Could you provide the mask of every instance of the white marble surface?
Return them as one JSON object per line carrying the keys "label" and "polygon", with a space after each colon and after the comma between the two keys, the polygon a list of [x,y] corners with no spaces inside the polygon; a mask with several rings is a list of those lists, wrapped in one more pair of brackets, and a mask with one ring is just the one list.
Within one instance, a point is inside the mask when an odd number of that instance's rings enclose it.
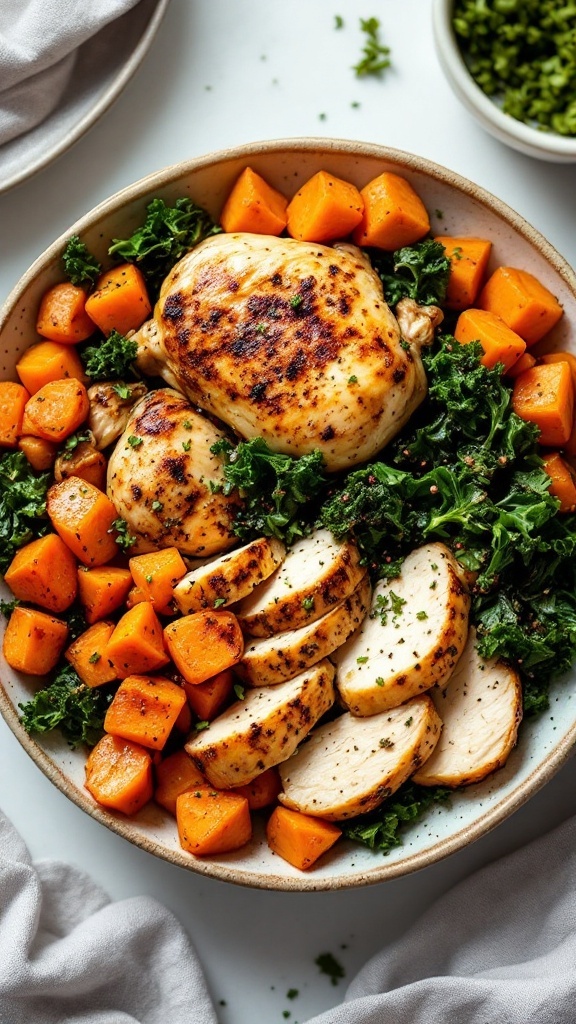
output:
{"label": "white marble surface", "polygon": [[[576,167],[539,162],[511,151],[485,134],[460,107],[444,81],[433,49],[429,0],[382,0],[360,5],[354,0],[290,0],[173,0],[150,55],[114,106],[83,139],[56,163],[0,199],[0,296],[5,297],[20,275],[49,242],[97,202],[136,179],[167,164],[243,142],[297,136],[354,138],[389,145],[428,157],[478,182],[524,215],[576,266],[575,200]],[[0,805],[20,830],[35,857],[57,857],[83,865],[117,899],[142,892],[154,895],[178,915],[196,944],[216,1004],[222,1024],[300,1022],[341,1000],[347,981],[370,954],[399,935],[433,899],[469,872],[540,834],[572,813],[576,763],[573,759],[540,793],[503,825],[466,850],[413,876],[361,890],[299,895],[238,888],[177,869],[125,843],[86,816],[50,784],[26,756],[4,722],[0,720]],[[351,69],[363,45],[358,20],[375,15],[381,19],[383,37],[392,50],[393,68],[384,79],[357,80]],[[347,978],[336,987],[318,971],[313,959],[325,950],[333,953],[345,968]],[[344,17],[344,29],[334,29],[334,15]],[[290,1002],[285,993],[294,987],[300,994]]]}

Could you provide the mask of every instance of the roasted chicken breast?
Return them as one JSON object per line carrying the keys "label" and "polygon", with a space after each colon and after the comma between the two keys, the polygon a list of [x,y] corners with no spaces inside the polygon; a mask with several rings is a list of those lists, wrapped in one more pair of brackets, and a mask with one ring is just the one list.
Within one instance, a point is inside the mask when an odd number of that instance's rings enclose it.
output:
{"label": "roasted chicken breast", "polygon": [[328,246],[263,235],[235,233],[214,235],[201,243],[176,264],[164,282],[153,316],[134,336],[139,345],[138,364],[145,374],[158,375],[181,388],[192,402],[223,420],[245,439],[261,435],[274,450],[298,456],[320,448],[330,472],[368,460],[397,433],[426,395],[426,380],[419,354],[422,342],[433,340],[433,324],[407,341],[385,301],[381,281],[359,249],[350,245]]}

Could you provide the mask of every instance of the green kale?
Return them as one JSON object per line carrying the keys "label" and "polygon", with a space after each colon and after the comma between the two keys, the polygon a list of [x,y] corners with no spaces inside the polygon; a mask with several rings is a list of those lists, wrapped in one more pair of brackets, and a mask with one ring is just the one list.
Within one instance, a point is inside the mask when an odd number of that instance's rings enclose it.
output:
{"label": "green kale", "polygon": [[441,305],[445,298],[450,269],[450,263],[442,244],[432,239],[427,239],[410,246],[406,246],[392,253],[371,249],[369,254],[373,267],[381,278],[387,303],[393,308],[403,298],[408,297],[423,305]]}
{"label": "green kale", "polygon": [[70,666],[64,665],[50,684],[36,692],[32,700],[18,706],[22,712],[21,723],[28,733],[44,733],[59,728],[72,748],[84,743],[93,747],[102,735],[104,717],[111,698],[109,692],[104,692],[102,687],[91,688],[83,684],[76,672]]}
{"label": "green kale", "polygon": [[72,284],[80,286],[94,284],[102,269],[100,264],[77,235],[72,235],[69,240],[64,251],[62,258],[66,275]]}
{"label": "green kale", "polygon": [[402,786],[394,795],[386,800],[374,811],[353,820],[341,823],[345,837],[386,854],[395,847],[402,845],[402,832],[405,826],[413,823],[424,815],[433,804],[445,804],[450,798],[453,791],[442,787],[424,787],[410,781]]}
{"label": "green kale", "polygon": [[48,532],[49,524],[46,514],[46,495],[50,479],[50,473],[35,473],[22,452],[12,452],[0,456],[0,573],[4,573],[18,548]]}
{"label": "green kale", "polygon": [[224,458],[224,494],[230,494],[237,489],[241,499],[241,506],[235,517],[233,528],[238,537],[247,541],[261,535],[275,537],[290,545],[297,538],[310,531],[314,500],[319,496],[326,484],[321,453],[316,450],[300,458],[273,452],[261,437],[240,443],[236,447],[226,439],[220,439],[210,450]]}
{"label": "green kale", "polygon": [[483,91],[501,101],[503,111],[520,121],[566,136],[576,136],[576,37],[574,4],[563,0],[455,0],[452,13],[452,24],[461,49],[472,76]]}
{"label": "green kale", "polygon": [[9,601],[0,600],[0,613],[7,619],[9,619],[12,613],[21,603],[19,599],[15,598],[13,600]]}
{"label": "green kale", "polygon": [[357,77],[364,77],[371,75],[378,77],[382,77],[382,72],[391,66],[390,53],[390,48],[382,44],[379,38],[380,21],[376,18],[372,17],[367,19],[360,19],[360,29],[366,35],[361,59],[353,68]]}
{"label": "green kale", "polygon": [[187,198],[178,198],[173,206],[168,206],[162,199],[156,198],[147,206],[147,214],[144,223],[127,239],[114,239],[108,251],[119,260],[138,264],[145,277],[152,296],[157,296],[161,284],[168,272],[178,260],[202,240],[221,231],[220,227],[214,223],[209,214]]}
{"label": "green kale", "polygon": [[80,353],[88,377],[95,381],[105,381],[121,379],[132,374],[132,365],[137,355],[138,347],[136,342],[113,330],[109,336],[97,344],[86,346]]}

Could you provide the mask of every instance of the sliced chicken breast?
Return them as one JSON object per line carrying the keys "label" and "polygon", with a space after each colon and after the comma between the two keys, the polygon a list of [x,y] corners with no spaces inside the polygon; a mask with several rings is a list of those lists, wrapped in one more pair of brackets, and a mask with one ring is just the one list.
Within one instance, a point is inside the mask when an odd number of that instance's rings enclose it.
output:
{"label": "sliced chicken breast", "polygon": [[279,769],[284,791],[279,794],[279,801],[287,807],[332,821],[347,819],[371,811],[397,790],[430,756],[438,740],[442,724],[431,699],[423,695],[387,712],[361,719],[347,713],[317,729],[307,742],[303,744],[295,755],[281,765]]}
{"label": "sliced chicken breast", "polygon": [[281,542],[273,538],[260,538],[231,552],[212,560],[206,560],[183,577],[174,589],[174,597],[179,608],[185,614],[198,611],[208,607],[224,607],[234,603],[249,595],[255,587],[270,576],[281,564],[287,551]]}
{"label": "sliced chicken breast", "polygon": [[415,781],[423,785],[463,786],[479,782],[492,772],[504,765],[516,742],[519,725],[522,718],[522,689],[518,673],[500,659],[484,660],[476,650],[476,634],[472,627],[463,655],[446,685],[433,687],[429,693],[445,725],[438,744],[430,759],[414,776]]}
{"label": "sliced chicken breast", "polygon": [[367,571],[360,563],[361,555],[355,543],[347,540],[337,541],[328,530],[318,529],[292,546],[280,568],[241,603],[237,612],[243,631],[252,636],[268,636],[307,624],[319,618],[351,594]]}
{"label": "sliced chicken breast", "polygon": [[209,728],[192,737],[185,745],[186,751],[215,788],[228,788],[249,783],[263,771],[276,765],[289,757],[321,716],[332,706],[335,697],[333,683],[333,666],[326,660],[279,686],[250,690],[244,700],[237,702],[210,723]]}
{"label": "sliced chicken breast", "polygon": [[337,686],[342,702],[354,715],[369,716],[404,703],[408,699],[449,678],[463,650],[467,636],[470,599],[460,577],[458,563],[445,545],[437,543],[422,546],[411,553],[403,563],[400,576],[390,581],[382,581],[375,588],[370,612],[359,629],[334,655],[337,671]]}
{"label": "sliced chicken breast", "polygon": [[257,687],[277,684],[293,677],[329,655],[338,647],[356,630],[363,620],[370,604],[371,588],[367,574],[353,593],[333,609],[317,620],[296,630],[291,630],[263,639],[254,639],[246,645],[242,659],[235,667],[235,671],[247,685]]}

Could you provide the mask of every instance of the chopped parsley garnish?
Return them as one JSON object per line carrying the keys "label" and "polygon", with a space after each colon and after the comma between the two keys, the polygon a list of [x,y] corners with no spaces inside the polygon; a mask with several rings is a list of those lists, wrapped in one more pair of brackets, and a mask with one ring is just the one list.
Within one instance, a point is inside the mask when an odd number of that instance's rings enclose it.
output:
{"label": "chopped parsley garnish", "polygon": [[143,442],[142,438],[135,435],[129,435],[127,439],[128,445],[133,448],[139,447]]}
{"label": "chopped parsley garnish", "polygon": [[215,609],[221,607],[226,604],[226,598],[222,597],[220,597],[215,599],[214,603],[214,607]]}
{"label": "chopped parsley garnish", "polygon": [[77,235],[72,235],[68,241],[62,257],[66,276],[71,283],[77,286],[93,285],[100,274],[102,268],[100,264]]}
{"label": "chopped parsley garnish", "polygon": [[115,538],[119,548],[123,551],[127,551],[133,546],[137,539],[135,535],[131,534],[128,524],[123,518],[120,517],[112,522],[112,529],[108,532],[113,532],[116,534]]}
{"label": "chopped parsley garnish", "polygon": [[86,347],[80,352],[87,376],[94,381],[107,381],[125,377],[130,374],[138,349],[137,343],[127,338],[118,332],[113,330],[108,337],[97,344],[93,344]]}
{"label": "chopped parsley garnish", "polygon": [[361,59],[353,68],[357,77],[365,77],[369,75],[381,77],[383,72],[391,66],[390,53],[390,48],[384,45],[379,38],[380,21],[374,17],[366,19],[360,19],[360,28],[366,36]]}
{"label": "chopped parsley garnish", "polygon": [[302,599],[302,606],[305,611],[310,612],[314,609],[314,598],[312,596]]}
{"label": "chopped parsley garnish", "polygon": [[239,683],[235,683],[233,688],[235,695],[238,700],[244,700],[245,696],[245,690],[243,686]]}
{"label": "chopped parsley garnish", "polygon": [[342,966],[330,952],[326,952],[321,954],[315,958],[315,963],[319,968],[320,972],[327,975],[330,979],[332,985],[336,986],[341,979],[345,977],[345,972]]}
{"label": "chopped parsley garnish", "polygon": [[120,262],[125,261],[137,264],[143,272],[149,289],[154,298],[158,293],[162,282],[176,262],[202,240],[221,231],[220,227],[213,221],[207,212],[185,197],[176,200],[173,206],[168,206],[161,198],[155,198],[149,203],[144,223],[127,239],[114,239],[107,251]]}
{"label": "chopped parsley garnish", "polygon": [[131,390],[129,386],[120,382],[113,385],[112,389],[121,399],[125,400],[130,398]]}

